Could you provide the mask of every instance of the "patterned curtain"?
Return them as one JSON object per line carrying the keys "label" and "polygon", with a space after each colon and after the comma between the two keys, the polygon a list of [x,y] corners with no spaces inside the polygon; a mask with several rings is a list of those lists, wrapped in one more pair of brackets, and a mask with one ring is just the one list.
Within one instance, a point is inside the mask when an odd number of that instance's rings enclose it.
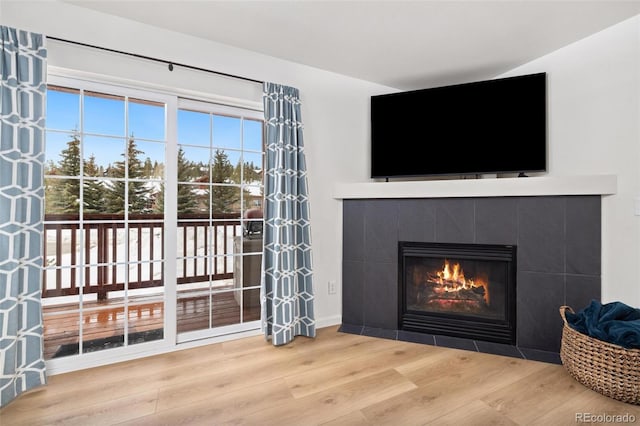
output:
{"label": "patterned curtain", "polygon": [[46,78],[46,57],[45,38],[41,35],[0,26],[0,251],[0,407],[3,407],[23,392],[46,383],[45,364],[43,357],[43,328],[41,302],[43,209],[43,179]]}
{"label": "patterned curtain", "polygon": [[266,159],[264,225],[263,237],[264,241],[263,268],[261,287],[262,315],[262,328],[267,339],[271,338],[274,345],[282,345],[292,341],[296,335],[315,337],[314,299],[312,281],[312,266],[306,165],[305,160],[300,102],[298,89],[271,83],[264,83],[263,98],[266,127]]}

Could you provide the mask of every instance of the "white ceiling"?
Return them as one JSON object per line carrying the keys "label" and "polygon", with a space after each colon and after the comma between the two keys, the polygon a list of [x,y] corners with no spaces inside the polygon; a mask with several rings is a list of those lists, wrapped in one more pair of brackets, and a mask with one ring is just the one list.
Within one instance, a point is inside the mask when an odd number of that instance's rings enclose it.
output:
{"label": "white ceiling", "polygon": [[183,33],[401,89],[414,89],[490,78],[640,13],[640,0],[563,1],[517,0],[487,1],[338,1],[262,1],[164,0],[156,1],[134,0],[76,0],[69,3]]}

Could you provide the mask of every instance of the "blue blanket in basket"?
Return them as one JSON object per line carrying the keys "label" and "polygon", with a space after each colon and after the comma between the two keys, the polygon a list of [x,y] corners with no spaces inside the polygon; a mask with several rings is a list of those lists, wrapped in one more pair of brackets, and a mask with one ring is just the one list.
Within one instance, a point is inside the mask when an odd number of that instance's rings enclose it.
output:
{"label": "blue blanket in basket", "polygon": [[572,328],[581,333],[603,341],[613,343],[628,349],[640,349],[640,310],[629,306],[621,302],[614,302],[603,304],[593,299],[589,305],[576,313],[565,311],[565,317],[568,323]]}

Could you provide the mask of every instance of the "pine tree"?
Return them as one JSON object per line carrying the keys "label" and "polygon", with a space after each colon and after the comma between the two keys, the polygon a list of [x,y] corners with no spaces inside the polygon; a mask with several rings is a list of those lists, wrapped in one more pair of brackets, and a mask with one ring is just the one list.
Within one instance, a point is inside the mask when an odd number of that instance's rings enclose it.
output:
{"label": "pine tree", "polygon": [[250,163],[245,163],[244,178],[245,182],[261,182],[262,180],[261,172],[261,168],[257,168],[253,162],[248,162]]}
{"label": "pine tree", "polygon": [[242,180],[242,164],[239,160],[238,162],[234,168],[231,180],[235,183],[240,183]]}
{"label": "pine tree", "polygon": [[[197,212],[197,199],[194,193],[192,192],[193,186],[189,185],[178,184],[177,195],[177,210],[178,214],[185,214]],[[192,165],[185,157],[183,149],[179,148],[177,159],[177,170],[178,182],[188,182],[192,181]],[[160,212],[164,212],[164,185],[161,191],[156,198],[155,211]]]}
{"label": "pine tree", "polygon": [[[103,196],[105,188],[96,180],[85,180],[83,190],[83,199],[84,213],[100,213],[104,211],[104,198]],[[89,177],[100,177],[100,170],[95,161],[95,157],[92,153],[88,160],[84,161],[84,176]]]}
{"label": "pine tree", "polygon": [[153,172],[153,165],[150,158],[146,157],[144,164],[143,171],[143,176],[146,178],[150,178],[154,177]]}
{"label": "pine tree", "polygon": [[45,164],[45,174],[48,175],[55,175],[59,174],[57,169],[57,165],[52,161],[54,160],[48,160]]}
{"label": "pine tree", "polygon": [[149,210],[149,190],[145,187],[144,182],[136,181],[131,181],[131,179],[139,179],[143,177],[143,165],[138,156],[144,153],[137,149],[134,138],[132,136],[128,141],[126,155],[127,161],[119,161],[113,164],[109,171],[109,176],[122,179],[127,178],[126,186],[124,180],[114,180],[109,190],[105,192],[105,211],[112,213],[124,213],[124,196],[126,187],[128,194],[128,213],[142,213]]}
{"label": "pine tree", "polygon": [[[192,192],[193,187],[189,185],[178,185],[177,196],[177,201],[178,213],[192,213],[196,211],[197,203],[196,195]],[[191,176],[192,172],[192,165],[185,157],[184,151],[181,147],[178,152],[177,163],[178,169],[177,167],[178,182],[188,182],[192,180]]]}
{"label": "pine tree", "polygon": [[245,163],[237,162],[239,163],[235,166],[232,179],[234,183],[238,183],[242,182],[246,183],[250,183],[258,181],[261,181],[261,175],[260,170],[255,166],[253,162],[243,162]]}
{"label": "pine tree", "polygon": [[[215,185],[211,187],[212,195],[211,205],[213,213],[227,213],[232,211],[234,206],[239,200],[239,194],[236,187]],[[229,161],[227,155],[221,150],[216,150],[212,167],[212,181],[214,184],[219,183],[230,183],[234,172],[234,167]]]}
{"label": "pine tree", "polygon": [[152,173],[154,178],[162,178],[164,175],[164,165],[163,163],[159,163],[156,161],[154,161]]}
{"label": "pine tree", "polygon": [[80,189],[80,141],[77,134],[73,134],[70,141],[67,142],[67,148],[61,151],[61,159],[55,169],[55,173],[60,176],[64,176],[69,177],[62,179],[49,179],[45,196],[47,213],[79,213]]}
{"label": "pine tree", "polygon": [[153,212],[156,213],[164,213],[164,201],[165,185],[163,184],[160,188],[159,192],[155,194],[153,206]]}

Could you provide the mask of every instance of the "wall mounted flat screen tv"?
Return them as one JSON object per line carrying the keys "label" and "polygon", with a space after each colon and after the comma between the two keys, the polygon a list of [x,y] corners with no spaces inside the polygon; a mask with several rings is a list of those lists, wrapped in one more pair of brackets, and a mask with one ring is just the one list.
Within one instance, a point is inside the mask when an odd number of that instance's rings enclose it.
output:
{"label": "wall mounted flat screen tv", "polygon": [[375,96],[371,96],[371,178],[378,178],[509,173],[544,172],[547,166],[547,94],[546,72],[526,75]]}

